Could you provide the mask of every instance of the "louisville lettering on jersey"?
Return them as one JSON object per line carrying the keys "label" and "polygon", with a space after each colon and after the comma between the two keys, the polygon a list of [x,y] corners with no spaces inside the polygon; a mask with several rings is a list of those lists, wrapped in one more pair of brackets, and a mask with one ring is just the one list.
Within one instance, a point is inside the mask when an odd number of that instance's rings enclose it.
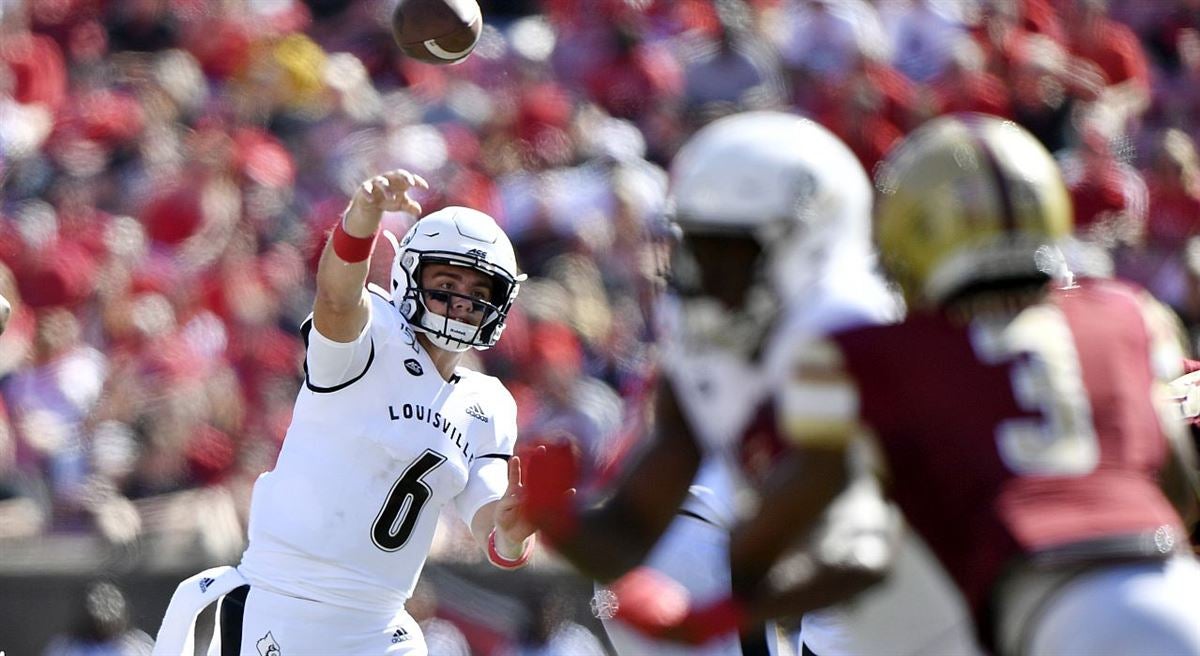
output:
{"label": "louisville lettering on jersey", "polygon": [[399,416],[394,406],[388,405],[389,418],[393,421],[408,420],[426,423],[439,430],[461,451],[466,458],[468,467],[472,464],[475,456],[469,452],[470,441],[465,440],[463,431],[452,425],[448,418],[426,406],[406,403],[401,406]]}

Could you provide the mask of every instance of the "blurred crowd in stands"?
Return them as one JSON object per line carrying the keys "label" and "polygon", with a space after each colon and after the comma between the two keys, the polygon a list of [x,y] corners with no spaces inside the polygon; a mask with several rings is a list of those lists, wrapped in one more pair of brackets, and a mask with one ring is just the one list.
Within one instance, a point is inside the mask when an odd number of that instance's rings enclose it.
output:
{"label": "blurred crowd in stands", "polygon": [[[654,369],[652,304],[670,235],[664,222],[665,168],[683,138],[713,118],[744,108],[786,108],[810,116],[843,138],[870,171],[897,139],[931,116],[950,111],[981,111],[1011,118],[1029,128],[1061,159],[1075,204],[1080,270],[1138,279],[1175,308],[1193,332],[1200,324],[1200,1],[1184,0],[546,0],[481,2],[487,24],[474,55],[460,65],[439,68],[405,59],[391,40],[387,0],[0,0],[0,292],[14,302],[14,315],[0,341],[0,538],[89,531],[117,544],[194,521],[198,506],[240,538],[250,483],[274,462],[303,373],[299,326],[310,310],[316,255],[356,183],[381,170],[404,166],[432,182],[425,210],[458,203],[489,212],[506,228],[529,277],[499,347],[476,355],[480,367],[503,378],[517,397],[522,435],[566,431],[600,468],[636,438]],[[392,253],[379,239],[375,279],[383,283]],[[401,234],[413,217],[395,215],[384,222]]]}

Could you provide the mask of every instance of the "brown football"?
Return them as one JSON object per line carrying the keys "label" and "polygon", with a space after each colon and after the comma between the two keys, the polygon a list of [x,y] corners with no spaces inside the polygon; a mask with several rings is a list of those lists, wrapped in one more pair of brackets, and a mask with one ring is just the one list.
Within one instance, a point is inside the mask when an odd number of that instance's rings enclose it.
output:
{"label": "brown football", "polygon": [[479,39],[483,24],[480,7],[475,0],[400,0],[392,15],[393,35],[404,53],[410,57],[426,62],[437,64],[451,64],[462,60],[471,53]]}

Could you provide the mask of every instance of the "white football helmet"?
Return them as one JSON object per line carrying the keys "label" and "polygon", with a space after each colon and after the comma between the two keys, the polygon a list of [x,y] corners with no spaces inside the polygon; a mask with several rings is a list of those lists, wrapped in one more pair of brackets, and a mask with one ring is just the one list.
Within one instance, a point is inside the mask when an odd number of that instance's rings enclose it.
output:
{"label": "white football helmet", "polygon": [[854,154],[837,137],[817,123],[797,115],[768,111],[755,111],[726,116],[700,129],[677,153],[671,167],[671,197],[673,220],[686,235],[750,235],[757,240],[763,252],[758,267],[759,283],[767,286],[778,302],[794,299],[831,270],[834,262],[848,256],[855,270],[867,270],[874,264],[870,242],[871,182]]}
{"label": "white football helmet", "polygon": [[[473,347],[482,351],[494,345],[502,334],[508,313],[526,276],[518,273],[514,250],[509,239],[491,216],[471,208],[450,206],[429,214],[415,223],[398,243],[390,232],[384,231],[395,252],[391,274],[392,302],[414,330],[425,333],[436,346],[449,351],[460,352]],[[428,263],[440,263],[470,268],[489,276],[493,282],[492,302],[470,299],[475,304],[482,305],[485,313],[481,323],[476,326],[434,313],[426,306],[425,295],[430,293],[449,294],[443,290],[425,290],[420,285],[422,266]]]}

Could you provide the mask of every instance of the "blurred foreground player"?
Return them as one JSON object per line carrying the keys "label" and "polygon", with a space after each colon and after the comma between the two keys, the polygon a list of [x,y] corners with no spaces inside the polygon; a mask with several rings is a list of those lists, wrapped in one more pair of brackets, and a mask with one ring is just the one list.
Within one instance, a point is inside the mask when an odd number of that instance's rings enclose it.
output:
{"label": "blurred foreground player", "polygon": [[775,490],[793,500],[787,505],[766,505],[733,539],[734,576],[741,603],[759,607],[770,590],[760,582],[788,541],[779,526],[801,533],[816,519],[828,497],[810,481],[844,479],[844,453],[857,436],[876,443],[884,461],[887,489],[951,575],[971,606],[982,642],[997,654],[1200,654],[1200,568],[1187,546],[1180,515],[1195,511],[1194,482],[1186,483],[1194,457],[1164,401],[1166,383],[1176,376],[1183,359],[1174,318],[1142,289],[1112,280],[1070,280],[1054,243],[1070,232],[1070,203],[1055,163],[1033,136],[1014,124],[978,114],[939,118],[914,133],[890,155],[881,171],[876,232],[886,267],[903,289],[913,312],[900,325],[849,330],[793,352],[791,380],[776,402],[777,425],[798,451],[780,470],[790,475]]}
{"label": "blurred foreground player", "polygon": [[363,284],[383,211],[421,212],[408,192],[427,183],[406,171],[392,171],[363,182],[325,248],[318,266],[313,314],[302,328],[306,342],[305,380],[275,469],[260,476],[253,489],[247,549],[239,566],[204,572],[180,584],[159,633],[155,654],[189,654],[194,613],[220,595],[217,636],[223,654],[426,654],[420,628],[404,609],[428,554],[440,510],[452,501],[492,563],[505,569],[523,566],[533,549],[532,529],[516,514],[516,490],[520,484],[520,463],[510,456],[517,435],[514,399],[498,380],[458,366],[465,350],[490,348],[499,339],[521,280],[509,240],[490,216],[471,209],[450,206],[416,222],[399,244],[386,232],[396,253],[391,272],[391,294]]}
{"label": "blurred foreground player", "polygon": [[[870,181],[849,149],[814,122],[783,113],[751,112],[721,119],[699,131],[677,154],[671,168],[671,198],[682,241],[671,262],[678,295],[667,309],[657,423],[652,441],[624,474],[607,501],[580,513],[562,493],[571,480],[547,481],[568,469],[569,453],[551,444],[527,460],[529,510],[547,527],[556,548],[584,572],[610,582],[641,563],[679,582],[697,602],[724,599],[730,591],[729,532],[734,524],[740,460],[750,470],[769,468],[773,445],[741,440],[754,430],[757,409],[787,372],[785,355],[795,343],[840,327],[877,323],[895,315],[895,303],[874,271],[869,235]],[[905,564],[893,585],[859,613],[837,608],[806,616],[804,629],[834,654],[869,653],[914,654],[939,653],[937,638],[947,641],[945,653],[972,653],[964,609],[926,573],[930,569],[914,545],[904,544]],[[861,588],[874,582],[897,548],[898,524],[869,478],[850,495],[849,504],[867,513],[829,518],[832,548],[816,548],[819,575],[804,581],[812,600],[839,598],[847,584]],[[758,630],[749,630],[740,643],[732,634],[700,647],[676,645],[639,636],[616,620],[655,605],[639,591],[642,569],[613,584],[614,597],[600,589],[596,601],[617,616],[604,622],[614,646],[620,654],[738,654],[749,651]],[[877,610],[900,627],[884,636],[865,627]],[[871,563],[845,556],[863,545],[882,545],[881,559]],[[720,623],[696,622],[699,634]]]}

